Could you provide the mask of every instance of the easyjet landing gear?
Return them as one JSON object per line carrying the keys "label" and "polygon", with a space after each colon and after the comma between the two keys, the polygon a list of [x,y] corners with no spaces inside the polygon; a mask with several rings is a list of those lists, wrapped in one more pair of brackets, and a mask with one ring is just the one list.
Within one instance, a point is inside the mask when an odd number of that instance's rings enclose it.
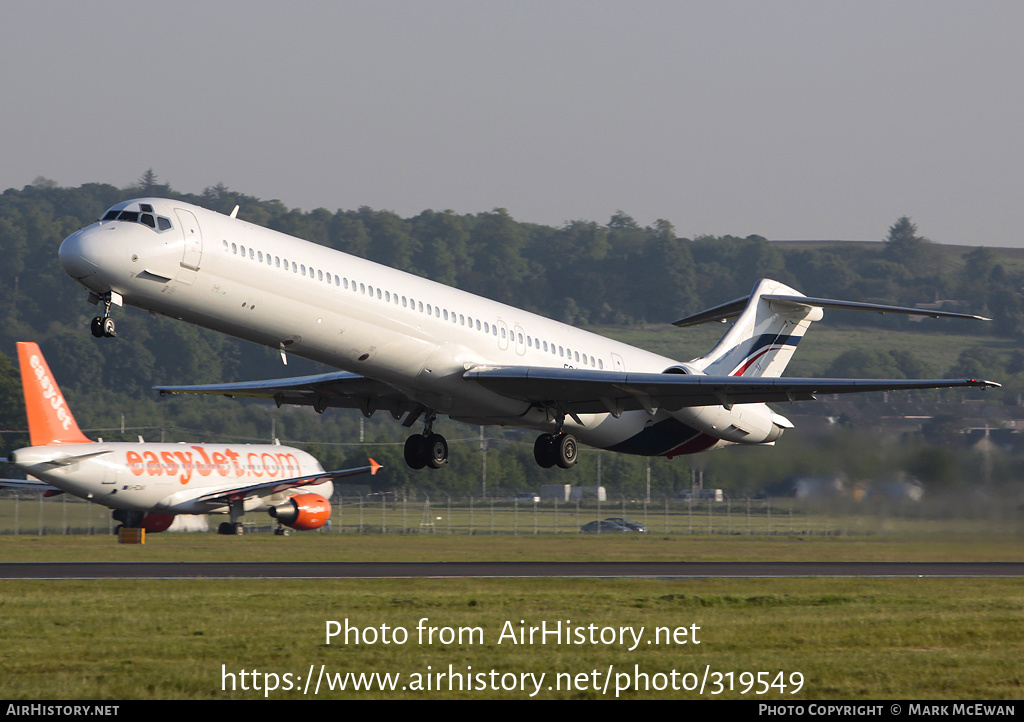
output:
{"label": "easyjet landing gear", "polygon": [[116,337],[116,329],[114,320],[110,315],[111,300],[107,297],[104,301],[104,312],[103,316],[97,316],[92,320],[90,329],[93,336],[97,338],[112,338]]}
{"label": "easyjet landing gear", "polygon": [[436,469],[442,468],[448,461],[448,446],[445,438],[441,435],[432,432],[432,424],[437,415],[433,411],[427,414],[424,433],[408,437],[404,449],[404,454],[407,465],[414,469],[421,469],[425,467]]}
{"label": "easyjet landing gear", "polygon": [[578,454],[578,446],[575,437],[570,434],[560,432],[555,434],[543,433],[536,439],[534,450],[535,461],[543,468],[550,468],[554,466],[567,469],[575,465]]}
{"label": "easyjet landing gear", "polygon": [[230,501],[228,506],[229,508],[230,521],[222,522],[218,528],[218,534],[227,535],[242,536],[245,532],[244,527],[240,520],[244,514],[244,503],[241,501]]}

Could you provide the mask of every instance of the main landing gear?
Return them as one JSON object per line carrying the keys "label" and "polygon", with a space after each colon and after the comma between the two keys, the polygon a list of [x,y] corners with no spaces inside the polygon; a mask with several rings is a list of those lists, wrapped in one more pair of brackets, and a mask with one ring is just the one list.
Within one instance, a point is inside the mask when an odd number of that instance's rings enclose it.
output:
{"label": "main landing gear", "polygon": [[408,437],[404,449],[405,461],[410,468],[419,469],[426,467],[438,469],[444,466],[448,459],[448,445],[443,435],[432,433],[432,424],[437,415],[431,411],[426,418],[425,432]]}
{"label": "main landing gear", "polygon": [[102,299],[104,303],[104,312],[102,316],[97,316],[92,320],[90,329],[93,336],[97,338],[112,338],[116,337],[116,329],[114,320],[110,315],[111,299],[108,295],[106,298]]}
{"label": "main landing gear", "polygon": [[534,455],[536,463],[543,468],[549,468],[556,466],[567,469],[575,465],[578,454],[578,445],[574,436],[561,431],[555,434],[545,433],[537,437],[534,447]]}

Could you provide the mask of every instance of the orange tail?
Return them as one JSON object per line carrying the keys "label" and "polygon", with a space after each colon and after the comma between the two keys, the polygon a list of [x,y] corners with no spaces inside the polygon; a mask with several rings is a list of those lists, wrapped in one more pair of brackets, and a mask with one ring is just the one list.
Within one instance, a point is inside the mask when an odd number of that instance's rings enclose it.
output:
{"label": "orange tail", "polygon": [[85,443],[93,442],[82,433],[68,407],[37,344],[29,342],[18,342],[17,346],[31,442],[32,446]]}

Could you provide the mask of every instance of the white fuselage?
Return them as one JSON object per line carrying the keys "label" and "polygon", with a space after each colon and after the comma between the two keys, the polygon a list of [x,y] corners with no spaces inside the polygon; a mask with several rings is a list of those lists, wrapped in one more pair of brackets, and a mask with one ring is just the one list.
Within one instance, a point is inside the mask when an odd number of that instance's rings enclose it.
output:
{"label": "white fuselage", "polygon": [[[323,472],[320,463],[305,451],[278,445],[98,442],[94,443],[28,447],[13,452],[12,463],[19,469],[74,495],[111,508],[162,514],[195,514],[228,513],[228,505],[196,501],[199,497],[247,485],[294,478]],[[254,496],[244,499],[244,511],[264,511],[287,498],[287,493],[262,497]],[[330,499],[333,492],[333,482],[302,487]]]}
{"label": "white fuselage", "polygon": [[[115,292],[128,304],[219,331],[384,382],[436,413],[473,423],[512,425],[550,431],[555,426],[550,411],[491,392],[462,377],[465,371],[476,366],[525,366],[655,372],[685,366],[677,361],[416,276],[185,203],[160,199],[141,199],[174,222],[174,228],[162,231],[134,222],[98,222],[66,238],[60,252],[62,264],[70,275],[96,294]],[[581,416],[582,426],[567,418],[564,427],[589,445],[644,455],[688,453],[731,442],[760,443],[773,438],[772,412],[761,403],[725,408],[720,406],[687,408],[670,414],[657,410]]]}

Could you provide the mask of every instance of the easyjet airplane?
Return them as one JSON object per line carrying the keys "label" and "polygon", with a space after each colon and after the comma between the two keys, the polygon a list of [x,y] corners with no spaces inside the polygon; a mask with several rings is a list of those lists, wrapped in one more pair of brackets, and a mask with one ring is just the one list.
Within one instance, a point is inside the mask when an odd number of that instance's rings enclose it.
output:
{"label": "easyjet airplane", "polygon": [[371,459],[369,466],[327,473],[307,452],[279,445],[155,443],[94,442],[83,435],[69,409],[36,343],[17,343],[28,420],[31,446],[15,451],[9,461],[35,479],[27,481],[0,480],[0,486],[46,489],[55,493],[65,492],[114,509],[113,518],[127,527],[140,527],[156,533],[167,529],[177,514],[227,514],[231,520],[220,525],[221,534],[243,534],[240,517],[246,512],[267,511],[278,523],[276,534],[288,535],[288,528],[307,530],[323,527],[329,519],[333,479],[366,473],[374,474],[381,466]]}
{"label": "easyjet airplane", "polygon": [[791,423],[764,403],[815,399],[815,395],[904,389],[997,386],[982,380],[878,380],[779,378],[807,327],[829,308],[978,319],[967,315],[806,297],[778,282],[762,279],[748,296],[676,322],[677,327],[737,318],[722,340],[707,355],[685,362],[656,355],[528,312],[237,219],[237,208],[228,216],[174,200],[144,198],[117,203],[95,223],[67,237],[59,250],[65,271],[89,290],[91,302],[103,304],[104,312],[91,323],[95,336],[115,336],[111,305],[128,304],[219,331],[332,366],[341,371],[303,377],[210,386],[162,387],[161,392],[185,392],[273,398],[279,404],[309,404],[319,413],[332,406],[360,409],[366,416],[383,409],[410,428],[422,417],[422,431],[407,438],[404,457],[411,468],[442,467],[448,458],[447,442],[432,428],[438,414],[473,424],[510,425],[538,430],[534,457],[542,467],[571,467],[577,459],[577,439],[594,447],[632,454],[674,456],[735,444],[771,445]]}

